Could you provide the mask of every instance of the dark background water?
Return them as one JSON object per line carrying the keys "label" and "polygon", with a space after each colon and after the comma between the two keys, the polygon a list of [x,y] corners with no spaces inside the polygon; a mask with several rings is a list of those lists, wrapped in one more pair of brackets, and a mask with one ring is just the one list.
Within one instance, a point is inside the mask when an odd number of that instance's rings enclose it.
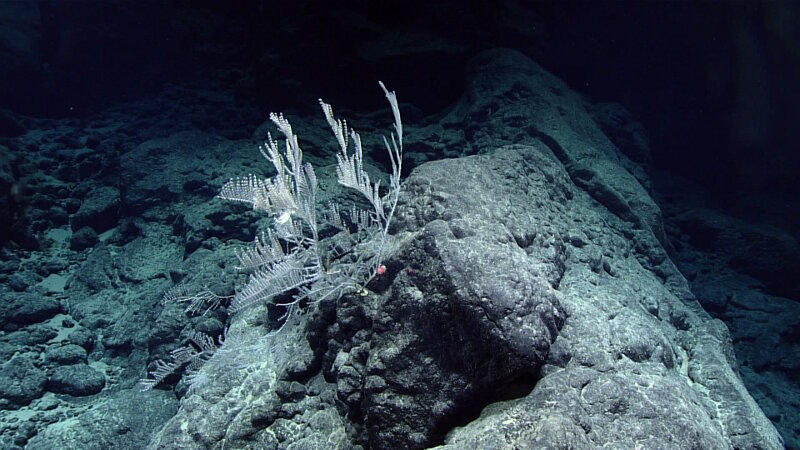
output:
{"label": "dark background water", "polygon": [[[37,2],[3,2],[4,20],[17,34],[7,34],[0,73],[0,105],[18,113],[49,117],[84,116],[122,100],[140,97],[172,82],[211,80],[235,87],[243,102],[255,102],[262,111],[285,110],[310,103],[297,98],[301,92],[314,100],[324,93],[334,103],[356,108],[375,99],[364,95],[362,86],[380,78],[391,82],[423,114],[433,114],[460,96],[465,62],[480,49],[509,46],[528,55],[594,101],[621,101],[644,125],[650,137],[655,167],[691,177],[714,191],[721,203],[744,213],[765,215],[751,198],[766,193],[792,202],[798,158],[800,50],[796,2],[538,2],[484,1],[432,2],[417,1],[283,2],[260,1],[216,2],[41,1]],[[786,211],[785,219],[797,225],[798,213]]]}

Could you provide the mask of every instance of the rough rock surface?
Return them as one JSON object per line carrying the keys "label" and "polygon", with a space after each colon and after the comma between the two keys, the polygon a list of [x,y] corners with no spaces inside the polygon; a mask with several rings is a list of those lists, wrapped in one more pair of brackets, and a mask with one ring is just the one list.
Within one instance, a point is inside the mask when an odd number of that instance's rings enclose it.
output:
{"label": "rough rock surface", "polygon": [[233,324],[230,352],[217,354],[207,365],[204,377],[151,446],[155,448],[203,448],[220,441],[231,447],[279,448],[310,445],[347,448],[421,448],[439,444],[444,448],[654,448],[669,442],[670,448],[781,448],[781,439],[741,383],[726,326],[708,316],[699,306],[665,251],[658,207],[628,168],[634,167],[593,123],[583,102],[547,72],[518,53],[503,50],[485,53],[474,60],[468,92],[443,123],[465,128],[465,152],[479,155],[422,164],[407,178],[393,233],[395,237],[386,275],[371,286],[373,292],[319,304],[310,321],[295,317],[278,335],[263,337],[263,307],[244,312]]}

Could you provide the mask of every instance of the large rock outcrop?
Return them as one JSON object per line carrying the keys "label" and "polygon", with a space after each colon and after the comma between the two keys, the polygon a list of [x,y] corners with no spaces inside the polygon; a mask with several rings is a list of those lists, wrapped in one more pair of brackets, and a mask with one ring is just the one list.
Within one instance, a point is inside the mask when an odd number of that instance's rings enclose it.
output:
{"label": "large rock outcrop", "polygon": [[407,179],[393,231],[395,238],[386,274],[371,286],[373,292],[321,303],[310,317],[296,317],[277,335],[263,336],[263,308],[246,311],[232,325],[231,351],[214,355],[205,373],[220,375],[203,381],[153,443],[153,448],[208,448],[221,441],[228,447],[420,448],[439,445],[443,448],[782,448],[780,437],[741,383],[726,326],[704,313],[666,253],[659,209],[644,186],[642,169],[623,155],[592,120],[585,101],[529,59],[514,51],[496,50],[479,55],[470,66],[467,94],[441,123],[442,136],[462,136],[449,143],[475,155],[421,164]]}

